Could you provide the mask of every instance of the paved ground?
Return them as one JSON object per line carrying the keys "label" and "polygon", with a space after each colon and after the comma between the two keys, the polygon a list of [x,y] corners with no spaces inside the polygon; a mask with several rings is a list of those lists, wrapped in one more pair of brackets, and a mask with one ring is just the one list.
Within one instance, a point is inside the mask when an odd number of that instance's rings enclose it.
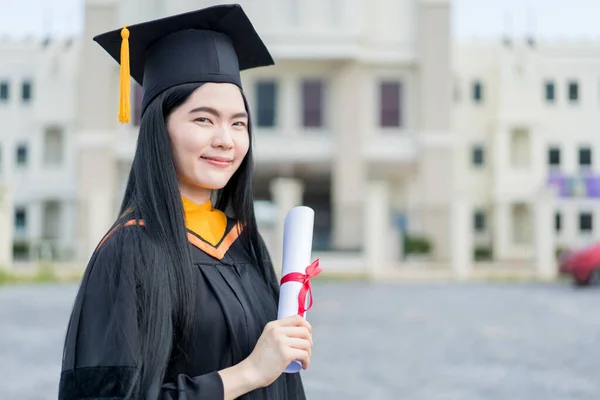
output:
{"label": "paved ground", "polygon": [[[308,317],[313,324],[315,346],[311,369],[303,374],[309,399],[346,400],[370,399],[435,400],[514,400],[559,399],[600,400],[600,289],[578,289],[566,284],[547,285],[471,284],[439,285],[346,283],[342,284],[319,283],[315,288],[315,305]],[[0,288],[0,399],[39,400],[55,399],[64,331],[75,290],[73,286]]]}

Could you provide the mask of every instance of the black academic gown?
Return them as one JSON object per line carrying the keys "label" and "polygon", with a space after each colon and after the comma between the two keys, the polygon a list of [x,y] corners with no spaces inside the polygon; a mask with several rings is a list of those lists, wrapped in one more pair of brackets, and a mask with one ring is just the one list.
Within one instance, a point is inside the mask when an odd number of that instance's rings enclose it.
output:
{"label": "black academic gown", "polygon": [[[194,336],[187,347],[181,349],[177,338],[164,381],[160,390],[159,400],[223,400],[223,384],[217,371],[239,363],[251,353],[266,323],[277,318],[277,305],[260,273],[241,246],[233,221],[229,221],[226,235],[217,246],[212,246],[190,231],[188,236],[197,290]],[[133,251],[143,248],[128,230],[145,229],[138,225],[121,225],[112,230],[93,255],[87,268],[75,302],[66,337],[58,400],[101,399],[121,400],[136,370],[132,355],[136,349],[138,329],[135,314],[135,298],[134,277],[127,275],[132,271]],[[305,396],[300,375],[283,373],[271,386],[253,391],[239,398],[251,400],[304,400]],[[140,394],[139,399],[146,398],[147,394]]]}

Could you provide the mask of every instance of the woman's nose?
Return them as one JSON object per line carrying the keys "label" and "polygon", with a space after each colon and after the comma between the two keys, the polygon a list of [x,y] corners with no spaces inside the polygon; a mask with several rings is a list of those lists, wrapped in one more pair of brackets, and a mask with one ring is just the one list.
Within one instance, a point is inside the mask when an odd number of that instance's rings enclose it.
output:
{"label": "woman's nose", "polygon": [[233,147],[233,139],[232,135],[231,130],[226,127],[220,127],[215,133],[213,137],[213,146],[218,147],[229,148]]}

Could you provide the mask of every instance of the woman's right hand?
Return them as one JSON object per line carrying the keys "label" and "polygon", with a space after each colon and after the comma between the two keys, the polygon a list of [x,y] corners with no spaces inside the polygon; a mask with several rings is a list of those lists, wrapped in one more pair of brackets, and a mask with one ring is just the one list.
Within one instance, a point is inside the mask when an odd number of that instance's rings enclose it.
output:
{"label": "woman's right hand", "polygon": [[305,319],[298,315],[293,316],[270,322],[266,325],[252,352],[244,362],[248,369],[248,373],[259,387],[266,387],[275,381],[292,361],[297,360],[301,361],[303,369],[307,369],[310,362],[312,343],[312,327]]}

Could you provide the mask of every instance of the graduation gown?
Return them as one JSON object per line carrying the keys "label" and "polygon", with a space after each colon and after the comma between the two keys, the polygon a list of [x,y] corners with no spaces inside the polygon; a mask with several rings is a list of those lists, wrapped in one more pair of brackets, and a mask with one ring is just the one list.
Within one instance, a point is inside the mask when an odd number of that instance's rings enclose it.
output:
{"label": "graduation gown", "polygon": [[[277,318],[277,304],[260,273],[242,247],[235,221],[228,219],[224,236],[215,246],[188,229],[187,233],[193,266],[196,289],[196,314],[192,339],[187,347],[180,349],[176,338],[164,381],[159,391],[159,400],[219,400],[224,398],[222,382],[218,371],[236,364],[250,355],[266,323]],[[126,218],[118,222],[95,251],[88,265],[75,301],[66,336],[58,400],[93,399],[105,399],[118,400],[123,398],[137,368],[132,356],[137,345],[138,328],[135,313],[136,291],[128,274],[132,272],[133,252],[143,248],[130,230],[145,228]],[[283,373],[271,386],[257,389],[239,398],[251,400],[304,400],[305,396],[300,375]],[[145,399],[147,394],[140,394],[138,398]]]}

